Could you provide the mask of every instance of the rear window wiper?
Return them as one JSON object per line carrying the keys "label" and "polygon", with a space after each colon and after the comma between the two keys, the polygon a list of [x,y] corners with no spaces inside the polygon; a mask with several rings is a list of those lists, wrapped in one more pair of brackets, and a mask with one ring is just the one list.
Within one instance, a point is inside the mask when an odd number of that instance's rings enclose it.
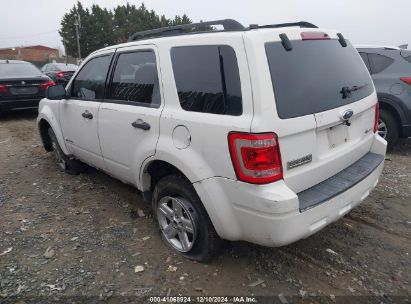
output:
{"label": "rear window wiper", "polygon": [[347,86],[345,86],[341,89],[340,93],[342,94],[342,98],[345,99],[349,97],[350,97],[352,92],[357,91],[369,85],[368,82],[367,84],[361,85],[359,86],[355,85],[351,87]]}

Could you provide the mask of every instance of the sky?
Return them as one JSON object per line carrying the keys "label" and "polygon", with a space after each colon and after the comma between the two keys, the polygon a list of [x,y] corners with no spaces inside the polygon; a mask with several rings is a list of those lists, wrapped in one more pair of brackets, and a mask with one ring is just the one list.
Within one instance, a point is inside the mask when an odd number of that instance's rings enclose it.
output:
{"label": "sky", "polygon": [[[397,45],[409,43],[411,49],[411,26],[410,22],[411,0],[403,0],[285,0],[206,0],[202,1],[188,0],[150,0],[140,1],[130,0],[129,3],[139,5],[143,2],[150,9],[169,18],[186,13],[194,21],[202,21],[230,18],[240,21],[243,25],[256,24],[268,24],[288,22],[305,21],[311,22],[324,29],[336,29],[355,44],[370,44]],[[72,8],[77,0],[0,0],[0,48],[36,44],[62,48],[61,38],[58,33],[62,16]],[[119,0],[81,0],[84,7],[90,7],[94,2],[102,7],[111,8],[127,2]]]}

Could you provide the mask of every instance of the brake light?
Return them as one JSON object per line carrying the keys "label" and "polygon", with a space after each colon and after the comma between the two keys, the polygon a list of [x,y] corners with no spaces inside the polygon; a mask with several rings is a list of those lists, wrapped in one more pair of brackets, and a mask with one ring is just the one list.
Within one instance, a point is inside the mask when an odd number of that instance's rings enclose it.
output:
{"label": "brake light", "polygon": [[236,174],[238,179],[245,182],[256,184],[262,184],[274,182],[283,178],[281,156],[277,136],[275,133],[253,134],[247,133],[231,132],[228,137],[230,154]]}
{"label": "brake light", "polygon": [[401,77],[400,80],[409,85],[411,85],[411,77]]}
{"label": "brake light", "polygon": [[321,32],[301,32],[302,41],[303,40],[329,40],[330,38],[330,37],[327,33]]}
{"label": "brake light", "polygon": [[64,73],[62,72],[57,72],[56,75],[56,77],[60,78],[64,78]]}
{"label": "brake light", "polygon": [[7,87],[4,85],[0,85],[0,93],[6,93],[7,91]]}
{"label": "brake light", "polygon": [[40,84],[40,89],[42,90],[46,90],[48,87],[56,85],[55,84],[55,82],[51,80],[48,81]]}
{"label": "brake light", "polygon": [[375,105],[375,117],[374,126],[374,130],[373,130],[375,134],[378,130],[378,126],[379,114],[379,103],[377,100],[377,103]]}

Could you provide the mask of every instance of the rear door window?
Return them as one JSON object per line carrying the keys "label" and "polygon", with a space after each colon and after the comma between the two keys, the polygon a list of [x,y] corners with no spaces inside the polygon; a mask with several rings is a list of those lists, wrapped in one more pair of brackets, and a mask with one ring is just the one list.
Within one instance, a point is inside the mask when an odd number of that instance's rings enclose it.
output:
{"label": "rear door window", "polygon": [[373,53],[369,53],[368,55],[370,63],[371,71],[372,74],[376,74],[381,72],[391,65],[394,61],[392,58],[382,55]]}
{"label": "rear door window", "polygon": [[122,53],[119,54],[110,87],[108,99],[112,100],[123,101],[129,104],[155,106],[159,106],[161,102],[159,87],[155,53],[151,50]]}
{"label": "rear door window", "polygon": [[198,46],[176,47],[171,50],[171,56],[176,86],[181,106],[184,110],[198,112],[228,115],[242,115],[242,106],[241,87],[237,59],[234,51],[231,47],[222,45],[209,45],[207,46]]}
{"label": "rear door window", "polygon": [[79,99],[92,100],[99,100],[104,98],[105,83],[108,71],[109,66],[111,61],[111,55],[107,55],[105,56],[97,57],[90,60],[83,66],[81,70],[73,81],[72,86],[71,97]]}
{"label": "rear door window", "polygon": [[[289,51],[285,50],[281,42],[268,42],[265,46],[275,97],[278,115],[283,119],[298,117],[325,111],[355,102],[368,96],[373,92],[372,80],[358,53],[347,40],[347,47],[342,47],[338,40],[333,39],[329,40],[320,40],[292,41],[293,50]],[[353,88],[355,85],[362,88],[352,92],[347,96],[344,92],[344,88]]]}

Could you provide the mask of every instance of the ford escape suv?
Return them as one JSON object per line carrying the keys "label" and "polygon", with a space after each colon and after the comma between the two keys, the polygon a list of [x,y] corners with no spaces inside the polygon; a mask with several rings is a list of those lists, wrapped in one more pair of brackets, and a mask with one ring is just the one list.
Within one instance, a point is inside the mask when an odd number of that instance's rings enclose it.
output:
{"label": "ford escape suv", "polygon": [[378,129],[379,133],[388,143],[389,147],[393,147],[399,138],[406,138],[411,136],[411,51],[394,47],[386,46],[358,45],[356,47],[370,72],[376,89],[380,107],[379,124]]}
{"label": "ford escape suv", "polygon": [[[41,101],[38,119],[38,125],[44,148],[55,153],[59,166],[65,171],[75,174],[82,171],[86,163],[138,188],[152,205],[162,237],[167,244],[188,258],[203,261],[210,259],[221,248],[222,240],[242,240],[267,246],[282,246],[307,237],[343,216],[365,199],[376,185],[383,167],[387,141],[376,134],[378,114],[377,96],[369,73],[359,54],[341,34],[331,30],[322,30],[307,22],[263,26],[251,25],[247,29],[233,19],[171,27],[136,33],[131,36],[128,43],[105,48],[90,54],[66,87],[54,86],[48,89],[47,98]],[[214,30],[217,24],[223,25],[223,30]]]}

